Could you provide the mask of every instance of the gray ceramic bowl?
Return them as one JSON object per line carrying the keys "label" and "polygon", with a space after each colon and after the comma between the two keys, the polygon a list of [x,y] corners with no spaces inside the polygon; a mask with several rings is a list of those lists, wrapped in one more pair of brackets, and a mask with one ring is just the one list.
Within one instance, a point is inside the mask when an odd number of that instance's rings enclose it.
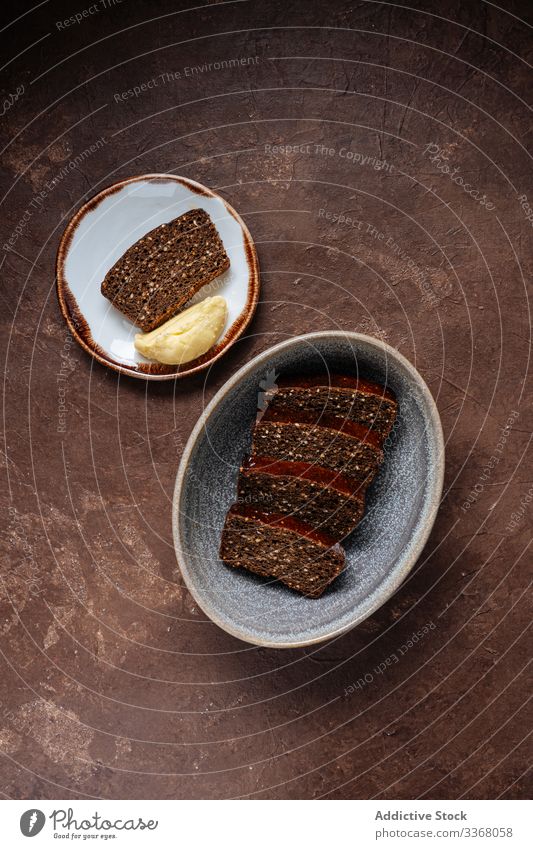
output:
{"label": "gray ceramic bowl", "polygon": [[[283,648],[309,645],[342,634],[372,614],[396,591],[416,562],[432,528],[441,497],[444,467],[444,443],[439,415],[429,389],[413,366],[393,348],[371,337],[349,332],[324,332],[304,335],[278,344],[251,360],[220,389],[199,419],[184,450],[177,477],[173,505],[173,529],[177,558],[185,583],[200,607],[216,624],[238,638],[259,645]],[[399,401],[399,415],[394,429],[386,444],[385,460],[368,494],[365,518],[344,543],[347,559],[346,570],[319,599],[305,598],[281,585],[226,566],[218,559],[218,548],[226,511],[235,499],[237,474],[244,454],[249,450],[252,426],[265,388],[281,373],[325,373],[329,371],[360,375],[388,385]]]}

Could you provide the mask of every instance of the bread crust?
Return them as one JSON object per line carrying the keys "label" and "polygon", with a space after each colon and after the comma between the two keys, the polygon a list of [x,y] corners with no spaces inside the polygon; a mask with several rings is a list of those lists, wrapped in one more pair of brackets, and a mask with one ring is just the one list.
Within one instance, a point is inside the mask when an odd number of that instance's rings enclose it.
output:
{"label": "bread crust", "polygon": [[149,332],[180,311],[197,292],[229,268],[230,262],[215,226],[204,209],[194,209],[175,219],[152,230],[131,246],[120,258],[107,273],[101,285],[101,292],[118,309],[145,332]]}

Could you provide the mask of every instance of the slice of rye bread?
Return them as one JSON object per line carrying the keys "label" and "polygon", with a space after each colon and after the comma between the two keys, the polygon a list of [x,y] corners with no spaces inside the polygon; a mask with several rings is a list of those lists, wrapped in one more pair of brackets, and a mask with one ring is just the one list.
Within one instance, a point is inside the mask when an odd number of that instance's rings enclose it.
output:
{"label": "slice of rye bread", "polygon": [[253,433],[252,454],[287,461],[294,461],[326,467],[354,479],[359,483],[368,484],[374,476],[383,459],[381,447],[381,436],[368,428],[346,419],[324,415],[317,421],[315,413],[294,412],[284,409],[278,410],[268,407],[260,420],[256,423]]}
{"label": "slice of rye bread", "polygon": [[230,262],[218,233],[207,212],[202,209],[193,209],[177,218],[152,230],[130,247],[107,273],[101,286],[101,292],[119,310],[144,331],[149,332],[177,313],[201,288],[228,269]]}
{"label": "slice of rye bread", "polygon": [[299,520],[339,541],[343,539],[356,527],[363,515],[365,506],[363,485],[333,470],[300,462],[280,461],[264,457],[250,457],[242,466],[238,481],[237,502],[267,512],[273,511]]}
{"label": "slice of rye bread", "polygon": [[396,418],[398,405],[392,392],[381,385],[355,377],[334,374],[327,376],[301,377],[293,378],[287,377],[278,379],[277,386],[265,392],[265,401],[275,409],[285,408],[294,411],[315,412],[317,417],[324,414],[346,418],[371,428],[382,436],[383,440],[388,436]]}
{"label": "slice of rye bread", "polygon": [[275,514],[268,514],[245,505],[236,504],[231,507],[227,514],[221,540],[220,557],[226,564],[235,568],[244,568],[256,574],[279,580],[289,587],[307,596],[315,598],[319,597],[327,587],[344,569],[345,555],[341,546],[328,536],[293,518]]}

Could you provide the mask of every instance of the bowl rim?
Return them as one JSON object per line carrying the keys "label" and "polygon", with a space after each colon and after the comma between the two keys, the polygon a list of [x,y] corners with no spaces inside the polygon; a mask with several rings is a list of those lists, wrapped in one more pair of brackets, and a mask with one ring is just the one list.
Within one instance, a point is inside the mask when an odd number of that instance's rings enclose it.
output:
{"label": "bowl rim", "polygon": [[[259,263],[254,242],[246,224],[233,207],[217,192],[190,178],[162,172],[137,175],[114,182],[89,198],[69,220],[58,245],[55,268],[56,272],[55,282],[56,292],[61,312],[71,334],[78,344],[99,363],[119,373],[139,379],[158,381],[184,379],[207,369],[226,353],[247,328],[253,317],[259,301],[260,285]],[[65,271],[66,258],[77,229],[85,216],[108,197],[118,192],[128,185],[143,181],[159,182],[170,181],[179,183],[197,195],[216,199],[221,201],[229,214],[236,220],[242,230],[249,274],[248,279],[246,304],[240,314],[222,340],[217,343],[212,355],[193,366],[170,372],[145,372],[128,366],[115,360],[94,341],[86,320],[69,286]]]}
{"label": "bowl rim", "polygon": [[[202,611],[220,628],[238,639],[257,646],[273,648],[297,648],[320,643],[342,635],[363,622],[385,603],[396,592],[416,563],[431,533],[440,504],[444,480],[445,458],[445,444],[441,421],[435,401],[426,383],[415,367],[404,355],[388,344],[377,338],[354,331],[318,331],[297,336],[279,343],[258,354],[231,376],[217,392],[202,412],[189,437],[182,454],[176,478],[172,504],[172,523],[174,547],[179,569],[188,590]],[[191,454],[207,422],[224,397],[238,384],[243,377],[274,354],[308,340],[327,339],[344,339],[351,342],[365,343],[385,353],[404,367],[414,379],[420,391],[427,410],[437,449],[437,457],[434,465],[433,484],[425,502],[429,505],[425,522],[420,529],[403,568],[387,586],[387,590],[351,622],[320,635],[309,639],[283,642],[259,639],[223,620],[196,591],[189,571],[181,541],[180,518],[180,504],[184,486],[184,482]]]}

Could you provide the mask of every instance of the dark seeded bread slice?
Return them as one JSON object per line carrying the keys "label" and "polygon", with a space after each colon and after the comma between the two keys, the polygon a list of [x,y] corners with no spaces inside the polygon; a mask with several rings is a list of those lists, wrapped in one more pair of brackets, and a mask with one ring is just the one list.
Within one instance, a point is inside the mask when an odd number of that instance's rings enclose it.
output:
{"label": "dark seeded bread slice", "polygon": [[392,428],[397,412],[397,403],[393,394],[381,385],[355,377],[333,374],[325,377],[317,376],[280,379],[275,387],[265,392],[265,401],[274,409],[286,408],[295,411],[315,412],[317,417],[323,414],[346,418],[371,428],[385,439]]}
{"label": "dark seeded bread slice", "polygon": [[145,332],[151,331],[175,314],[204,286],[228,269],[230,262],[218,233],[207,212],[201,209],[194,209],[175,219],[152,230],[130,247],[108,272],[101,286],[101,292],[118,309]]}
{"label": "dark seeded bread slice", "polygon": [[371,430],[349,420],[331,416],[321,416],[317,425],[315,414],[272,409],[268,407],[262,418],[256,423],[253,434],[252,453],[257,456],[264,456],[286,461],[296,461],[325,467],[350,477],[362,484],[368,484],[376,473],[383,459],[380,436]]}
{"label": "dark seeded bread slice", "polygon": [[220,557],[226,564],[235,568],[242,567],[259,575],[276,579],[302,594],[315,598],[319,597],[330,583],[341,573],[346,562],[343,548],[326,535],[292,518],[274,514],[267,514],[244,505],[236,504],[228,512],[221,538]]}
{"label": "dark seeded bread slice", "polygon": [[342,541],[356,526],[364,514],[364,487],[353,480],[324,467],[310,466],[306,463],[282,461],[264,457],[253,457],[246,461],[239,473],[237,502],[267,512],[273,511],[292,517],[326,533],[337,541]]}

